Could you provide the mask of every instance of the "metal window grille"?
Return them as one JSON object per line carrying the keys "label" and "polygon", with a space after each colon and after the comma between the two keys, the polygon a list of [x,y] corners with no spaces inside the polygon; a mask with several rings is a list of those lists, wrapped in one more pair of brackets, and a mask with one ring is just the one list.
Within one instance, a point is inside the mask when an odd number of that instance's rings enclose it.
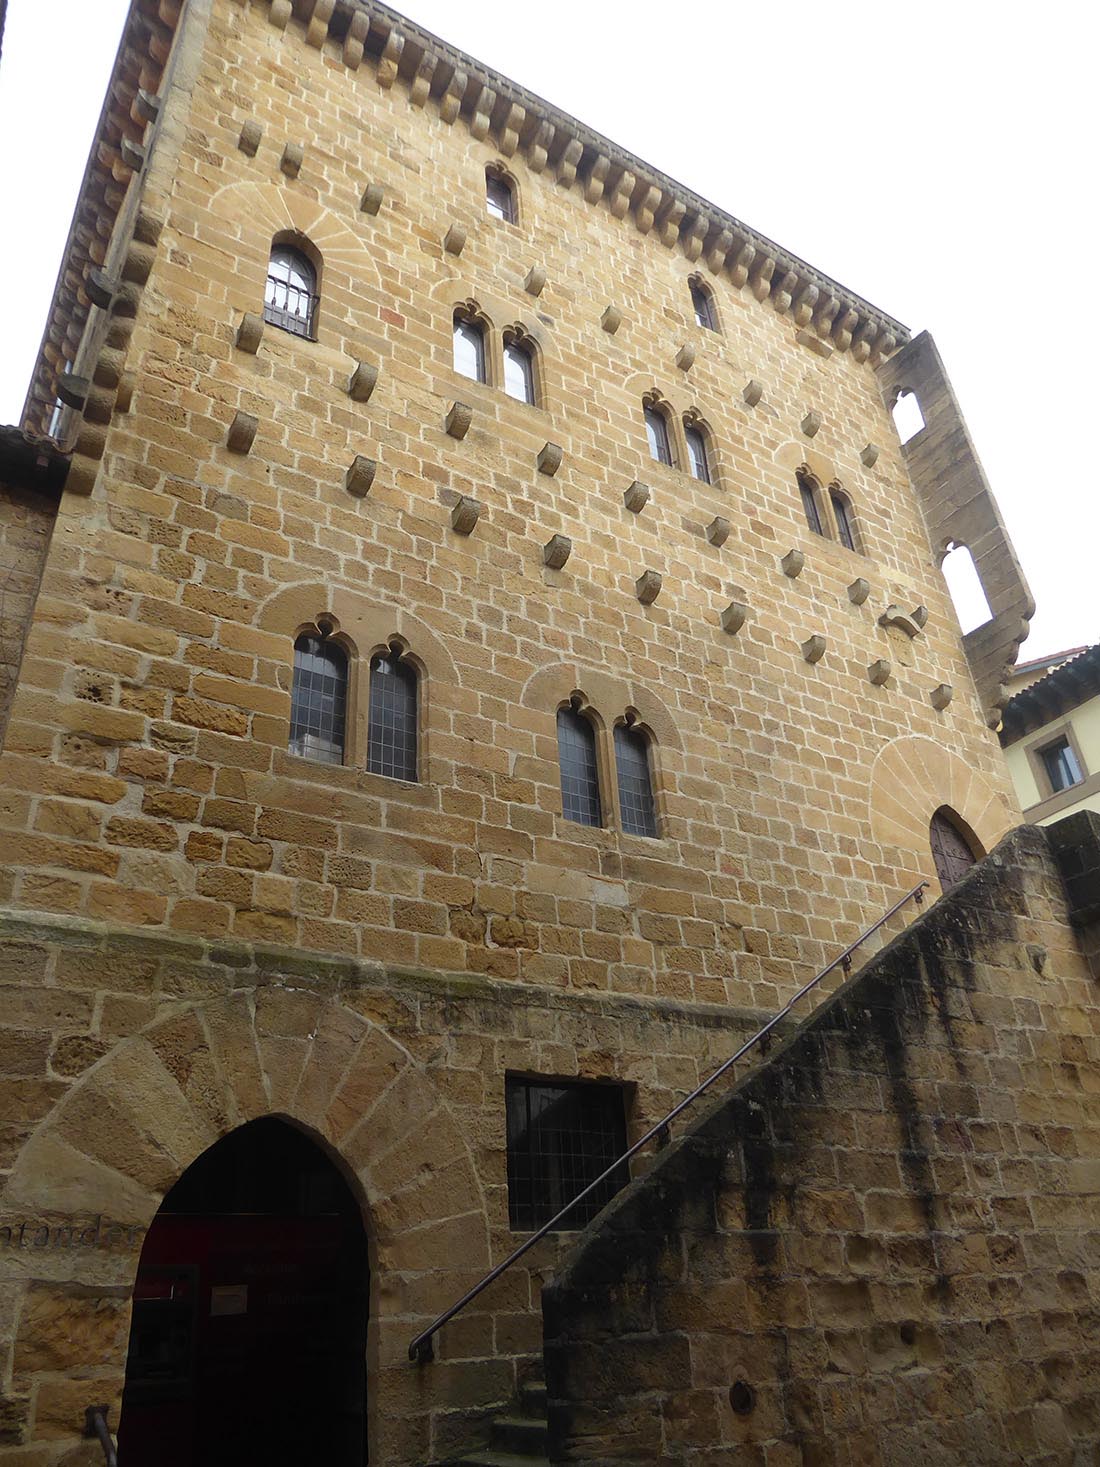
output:
{"label": "metal window grille", "polygon": [[530,350],[517,342],[507,342],[504,349],[504,385],[506,393],[513,398],[526,403],[533,404],[535,399],[533,362]]}
{"label": "metal window grille", "polygon": [[558,711],[557,724],[563,817],[592,827],[602,825],[602,817],[596,749],[595,731],[590,721],[571,707]]}
{"label": "metal window grille", "polygon": [[311,264],[301,252],[288,248],[275,248],[271,256],[265,290],[264,320],[287,332],[308,338],[312,338],[317,301],[316,286],[316,275]]}
{"label": "metal window grille", "polygon": [[696,321],[698,326],[713,331],[717,331],[717,321],[713,301],[706,289],[699,283],[692,281],[690,285],[691,297]]}
{"label": "metal window grille", "polygon": [[[507,1158],[510,1227],[515,1230],[532,1230],[546,1222],[626,1150],[625,1112],[622,1088],[613,1085],[532,1081],[508,1077],[506,1081]],[[565,1229],[583,1228],[630,1179],[625,1164],[565,1219]]]}
{"label": "metal window grille", "polygon": [[484,332],[479,324],[461,317],[456,317],[454,323],[454,335],[453,358],[455,371],[472,380],[485,383],[486,377]]}
{"label": "metal window grille", "polygon": [[812,532],[818,535],[824,536],[824,531],[821,519],[820,510],[814,485],[804,477],[800,477],[798,483],[803,507],[807,522]]}
{"label": "metal window grille", "polygon": [[1068,739],[1064,737],[1040,750],[1040,755],[1053,792],[1056,793],[1080,783],[1083,776],[1077,756]]}
{"label": "metal window grille", "polygon": [[648,837],[657,837],[657,827],[647,739],[641,731],[624,725],[617,725],[614,737],[621,820],[623,832]]}
{"label": "metal window grille", "polygon": [[371,661],[369,695],[367,769],[371,772],[399,780],[412,781],[417,780],[417,674],[412,666],[390,654],[377,656]]}
{"label": "metal window grille", "polygon": [[697,479],[708,484],[712,482],[705,434],[697,427],[685,425],[685,435],[690,457],[692,474]]}
{"label": "metal window grille", "polygon": [[292,687],[289,751],[300,756],[328,763],[342,764],[344,756],[348,670],[347,657],[340,645],[306,633],[295,641]]}
{"label": "metal window grille", "polygon": [[486,197],[487,211],[491,216],[509,224],[515,224],[517,220],[516,200],[514,190],[507,180],[495,174],[489,173],[486,176]]}
{"label": "metal window grille", "polygon": [[833,492],[831,496],[831,502],[837,526],[838,538],[843,545],[850,550],[855,551],[856,547],[854,533],[847,504],[840,494]]}
{"label": "metal window grille", "polygon": [[654,460],[667,465],[672,465],[672,456],[667,424],[663,414],[655,408],[645,407],[645,422],[651,456]]}

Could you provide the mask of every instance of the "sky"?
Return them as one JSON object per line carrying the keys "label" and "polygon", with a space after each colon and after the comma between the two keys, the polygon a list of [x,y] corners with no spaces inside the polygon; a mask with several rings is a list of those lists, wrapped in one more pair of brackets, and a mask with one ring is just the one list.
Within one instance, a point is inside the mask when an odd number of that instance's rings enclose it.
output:
{"label": "sky", "polygon": [[[408,17],[566,110],[917,330],[933,332],[1039,607],[1021,659],[1100,639],[1100,502],[1097,457],[1083,451],[1097,407],[1096,353],[1083,316],[1097,231],[1095,57],[1100,41],[1100,6],[1051,0],[1040,8],[1014,0],[937,0],[909,7],[872,0],[793,0],[772,9],[702,0],[681,10],[661,0],[556,0],[552,7],[519,6],[509,0],[397,0]],[[0,231],[0,262],[7,306],[0,380],[0,422],[18,422],[127,0],[10,0],[0,77],[0,193],[5,215],[36,227]],[[34,148],[19,146],[33,128]]]}

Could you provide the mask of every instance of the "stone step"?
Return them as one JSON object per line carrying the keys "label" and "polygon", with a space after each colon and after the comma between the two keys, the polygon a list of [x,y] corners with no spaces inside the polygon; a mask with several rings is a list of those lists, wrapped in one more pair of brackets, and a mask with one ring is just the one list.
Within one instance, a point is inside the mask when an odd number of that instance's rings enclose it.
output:
{"label": "stone step", "polygon": [[493,1450],[487,1450],[466,1455],[457,1460],[456,1467],[550,1467],[549,1460],[543,1456],[533,1456]]}
{"label": "stone step", "polygon": [[528,1414],[545,1418],[547,1409],[547,1395],[545,1382],[540,1379],[529,1379],[520,1386],[520,1401],[524,1411]]}
{"label": "stone step", "polygon": [[492,1443],[494,1448],[515,1453],[544,1456],[547,1444],[547,1424],[546,1417],[502,1415],[494,1418],[492,1425]]}

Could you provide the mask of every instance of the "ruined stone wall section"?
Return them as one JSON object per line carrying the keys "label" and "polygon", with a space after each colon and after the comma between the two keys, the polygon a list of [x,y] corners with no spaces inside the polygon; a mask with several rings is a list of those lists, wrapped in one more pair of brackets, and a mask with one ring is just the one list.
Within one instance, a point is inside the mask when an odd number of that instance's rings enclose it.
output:
{"label": "ruined stone wall section", "polygon": [[11,483],[0,483],[0,745],[2,749],[11,705],[14,696],[24,649],[57,511],[57,498],[55,493],[40,492]]}
{"label": "ruined stone wall section", "polygon": [[[815,1013],[765,1064],[719,1101],[590,1227],[543,1296],[554,1467],[812,1460],[815,1464],[1054,1464],[1090,1460],[1100,1449],[1100,1229],[1100,1119],[1094,1097],[1098,1051],[1097,994],[1045,833],[1024,827]],[[1096,872],[1095,836],[1077,868]]]}
{"label": "ruined stone wall section", "polygon": [[992,614],[991,620],[966,634],[963,641],[990,727],[997,728],[1008,694],[1005,686],[1036,607],[936,347],[928,333],[922,333],[877,368],[887,403],[892,406],[900,393],[913,393],[920,407],[925,426],[900,448],[925,516],[937,566],[952,542],[969,548]]}

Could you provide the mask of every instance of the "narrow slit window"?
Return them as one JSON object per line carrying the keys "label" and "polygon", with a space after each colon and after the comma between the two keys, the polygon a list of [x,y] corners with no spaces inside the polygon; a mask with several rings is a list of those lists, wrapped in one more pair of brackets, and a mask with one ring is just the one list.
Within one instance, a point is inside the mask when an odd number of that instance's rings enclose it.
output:
{"label": "narrow slit window", "polygon": [[507,179],[495,171],[487,171],[486,176],[486,207],[490,216],[513,226],[517,221],[517,213],[515,189]]}
{"label": "narrow slit window", "polygon": [[703,283],[694,279],[689,282],[689,286],[696,324],[700,327],[712,331],[718,331],[717,316],[712,295]]}
{"label": "narrow slit window", "polygon": [[614,737],[621,821],[623,832],[653,838],[658,836],[650,764],[648,740],[640,730],[626,725],[617,725]]}
{"label": "narrow slit window", "polygon": [[285,245],[276,245],[271,252],[265,289],[264,320],[282,330],[307,338],[313,337],[317,298],[316,290],[317,276],[313,266],[301,251]]}
{"label": "narrow slit window", "polygon": [[590,720],[572,708],[559,709],[557,717],[558,744],[563,816],[567,819],[590,826],[601,826],[603,822],[599,785],[595,730]]}
{"label": "narrow slit window", "polygon": [[417,780],[417,723],[418,681],[415,668],[392,652],[373,657],[370,667],[367,768],[370,772],[394,779],[413,782]]}
{"label": "narrow slit window", "polygon": [[803,509],[808,526],[813,533],[823,537],[825,533],[822,521],[816,486],[812,480],[806,475],[798,475],[798,485]]}
{"label": "narrow slit window", "polygon": [[344,757],[348,671],[347,655],[338,644],[315,635],[304,634],[295,641],[292,687],[289,753],[322,762],[342,764]]}
{"label": "narrow slit window", "polygon": [[506,394],[519,401],[531,404],[535,403],[535,382],[533,358],[531,350],[520,342],[514,340],[505,342],[504,353],[504,385]]}
{"label": "narrow slit window", "polygon": [[457,372],[473,381],[484,383],[486,379],[486,364],[485,333],[480,324],[463,316],[456,315],[454,319],[453,352],[454,367]]}
{"label": "narrow slit window", "polygon": [[662,464],[671,465],[673,461],[667,422],[660,410],[647,405],[644,410],[647,435],[651,457]]}
{"label": "narrow slit window", "polygon": [[[609,1084],[506,1078],[507,1172],[510,1228],[519,1231],[532,1230],[545,1224],[626,1152],[626,1121],[623,1088]],[[628,1168],[624,1163],[561,1221],[562,1231],[583,1228],[629,1180]]]}
{"label": "narrow slit window", "polygon": [[853,552],[857,551],[857,547],[849,507],[843,495],[836,491],[831,491],[830,497],[840,543]]}
{"label": "narrow slit window", "polygon": [[685,438],[687,444],[692,476],[705,483],[711,483],[712,479],[706,434],[698,425],[685,423]]}

